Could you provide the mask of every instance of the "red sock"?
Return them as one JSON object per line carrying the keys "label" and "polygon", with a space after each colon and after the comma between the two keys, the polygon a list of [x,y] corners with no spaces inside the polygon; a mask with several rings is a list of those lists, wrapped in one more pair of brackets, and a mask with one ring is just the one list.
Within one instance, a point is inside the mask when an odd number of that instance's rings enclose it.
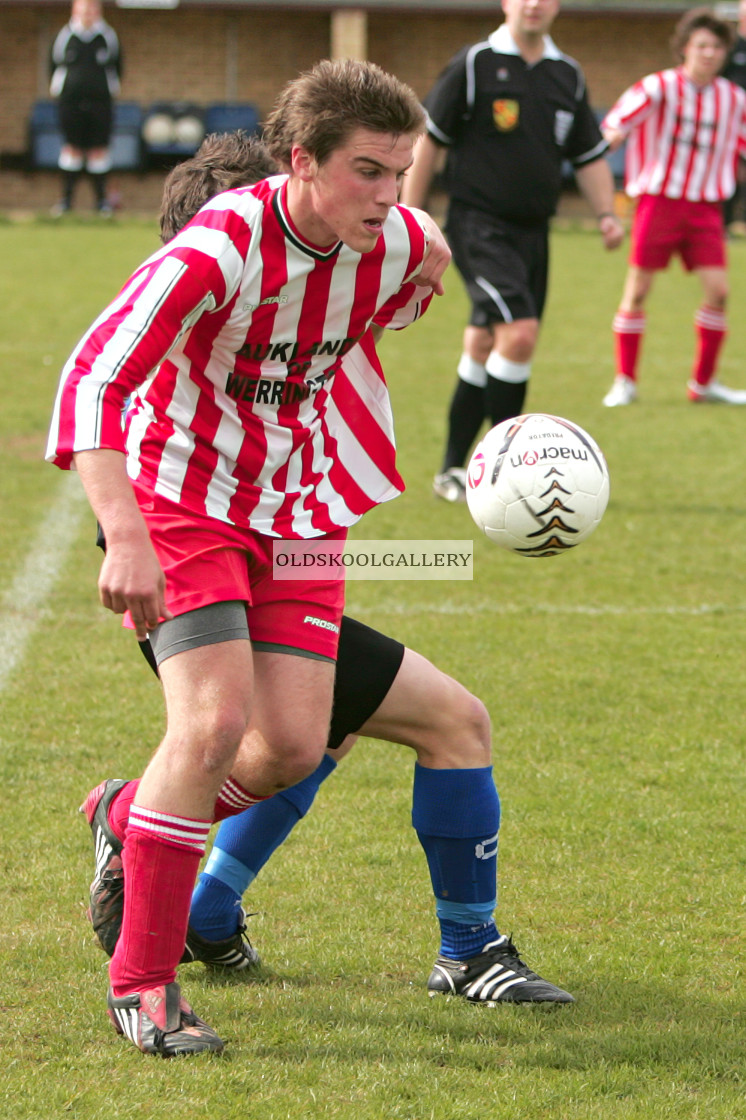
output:
{"label": "red sock", "polygon": [[697,311],[694,318],[697,346],[692,377],[698,385],[707,385],[714,376],[720,351],[727,334],[725,312],[702,304]]}
{"label": "red sock", "polygon": [[[229,776],[219,793],[214,808],[213,821],[217,822],[238,813],[267,798],[255,795],[246,790],[234,779]],[[113,799],[108,809],[108,822],[116,835],[123,843],[127,833],[130,809],[139,785],[139,779],[128,782]]]}
{"label": "red sock", "polygon": [[617,376],[625,376],[633,380],[637,380],[637,368],[642,341],[646,325],[646,316],[644,311],[630,312],[618,310],[613,321],[613,328],[615,344],[615,350],[616,372]]}
{"label": "red sock", "polygon": [[109,806],[107,818],[110,826],[117,837],[123,843],[126,835],[128,819],[131,805],[139,786],[139,779],[129,781],[112,800]]}
{"label": "red sock", "polygon": [[224,784],[219,793],[214,810],[214,821],[217,822],[239,813],[245,809],[267,798],[253,794],[240,785],[234,778],[229,777]]}
{"label": "red sock", "polygon": [[133,805],[127,830],[127,839],[122,855],[125,878],[124,912],[120,937],[110,964],[110,982],[116,997],[174,982],[185,943],[192,892],[212,822],[167,815]]}

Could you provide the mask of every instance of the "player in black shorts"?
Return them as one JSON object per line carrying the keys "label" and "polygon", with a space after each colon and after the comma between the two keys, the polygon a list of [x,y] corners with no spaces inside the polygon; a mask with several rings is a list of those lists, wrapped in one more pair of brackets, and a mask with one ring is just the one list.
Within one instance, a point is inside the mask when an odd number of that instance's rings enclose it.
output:
{"label": "player in black shorts", "polygon": [[121,53],[117,35],[103,19],[100,0],[74,0],[70,20],[54,39],[50,60],[51,80],[50,93],[57,99],[59,120],[64,142],[59,159],[63,180],[63,197],[53,212],[60,214],[70,210],[77,180],[84,169],[88,172],[94,187],[97,210],[102,213],[111,213],[111,208],[106,197],[106,177],[111,165],[109,146],[113,117],[113,100],[118,92],[121,72]]}
{"label": "player in black shorts", "polygon": [[473,305],[458,367],[458,384],[450,404],[447,443],[441,468],[434,481],[434,494],[450,502],[465,499],[465,458],[486,417],[492,425],[522,412],[546,294],[548,273],[548,228],[562,189],[562,164],[568,159],[596,218],[606,248],[616,248],[623,238],[623,229],[613,212],[614,182],[604,155],[607,147],[588,101],[583,74],[576,61],[561,53],[548,35],[559,8],[559,0],[502,0],[506,21],[485,41],[462,49],[448,64],[425,101],[429,124],[403,188],[402,202],[422,207],[444,148],[446,152],[445,186],[450,198],[446,229],[455,261]]}
{"label": "player in black shorts", "polygon": [[[477,1002],[572,1002],[572,996],[541,978],[523,963],[510,939],[499,933],[495,924],[497,845],[500,811],[491,766],[489,717],[482,702],[420,655],[346,615],[340,629],[331,723],[326,755],[315,772],[296,785],[221,823],[209,858],[196,886],[183,962],[198,960],[215,967],[242,971],[259,960],[246,935],[242,896],[254,877],[310,807],[319,788],[360,734],[410,746],[416,752],[412,821],[427,857],[441,932],[440,954],[428,981],[429,993],[458,994]],[[207,138],[195,158],[177,166],[167,178],[161,220],[162,239],[167,242],[205,201],[221,190],[253,181],[269,171],[261,144],[240,134]],[[110,813],[125,815],[126,782],[109,781],[89,817],[97,847],[97,875],[92,885],[90,917],[102,947],[111,955],[117,942],[122,916],[123,884],[120,855],[122,846],[111,826]],[[147,641],[140,646],[157,673],[155,652]]]}

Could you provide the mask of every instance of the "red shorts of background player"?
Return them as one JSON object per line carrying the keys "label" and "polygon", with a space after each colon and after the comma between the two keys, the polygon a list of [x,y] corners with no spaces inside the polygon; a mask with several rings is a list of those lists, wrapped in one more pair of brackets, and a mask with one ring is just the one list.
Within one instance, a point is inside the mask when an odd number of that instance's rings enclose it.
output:
{"label": "red shorts of background player", "polygon": [[[135,485],[139,505],[149,529],[151,540],[166,576],[166,602],[175,617],[214,603],[245,601],[250,640],[278,652],[300,653],[323,659],[335,660],[340,624],[344,606],[345,579],[290,581],[272,579],[273,538],[189,511],[159,495],[155,495]],[[347,530],[341,529],[320,539],[344,542]]]}
{"label": "red shorts of background player", "polygon": [[687,271],[703,268],[724,268],[726,264],[725,241],[721,204],[716,202],[694,202],[684,199],[670,199],[662,196],[642,195],[639,200],[632,227],[629,264],[650,271],[665,269],[674,253],[679,255]]}

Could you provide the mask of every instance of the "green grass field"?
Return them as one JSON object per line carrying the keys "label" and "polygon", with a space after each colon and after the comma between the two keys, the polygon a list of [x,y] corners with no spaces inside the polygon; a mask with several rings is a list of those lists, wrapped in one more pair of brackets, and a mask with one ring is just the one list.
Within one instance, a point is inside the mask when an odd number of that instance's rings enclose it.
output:
{"label": "green grass field", "polygon": [[[186,995],[230,1043],[225,1056],[166,1062],[146,1058],[116,1037],[105,1015],[106,967],[83,915],[92,868],[90,834],[75,809],[95,781],[140,772],[163,728],[160,691],[117,621],[97,605],[92,516],[75,497],[75,482],[41,461],[58,371],[76,340],[135,265],[156,246],[155,222],[1,224],[0,529],[0,869],[0,1114],[18,1120],[151,1118],[201,1120],[382,1120],[733,1120],[744,1115],[746,837],[743,718],[746,515],[746,410],[688,404],[684,392],[691,360],[696,284],[676,268],[661,278],[650,304],[639,405],[608,411],[599,404],[613,374],[610,326],[624,275],[623,255],[604,255],[596,236],[577,229],[555,232],[551,295],[528,406],[573,418],[593,434],[607,454],[613,484],[610,505],[598,532],[575,553],[526,561],[476,539],[474,583],[353,583],[347,610],[423,652],[482,696],[493,715],[496,774],[503,804],[499,920],[534,967],[578,997],[572,1008],[487,1007],[427,999],[424,987],[439,942],[425,861],[409,823],[412,758],[406,749],[363,740],[322,789],[315,806],[247,895],[252,937],[267,966],[260,980],[218,982],[197,965],[180,973]],[[385,341],[383,353],[395,403],[405,496],[366,517],[356,534],[371,538],[477,538],[466,511],[433,500],[429,483],[439,461],[466,304],[454,273],[446,296],[420,324]],[[726,384],[746,386],[746,242],[732,244],[733,312],[721,376]],[[51,570],[35,570],[28,549],[39,534],[54,544]]]}

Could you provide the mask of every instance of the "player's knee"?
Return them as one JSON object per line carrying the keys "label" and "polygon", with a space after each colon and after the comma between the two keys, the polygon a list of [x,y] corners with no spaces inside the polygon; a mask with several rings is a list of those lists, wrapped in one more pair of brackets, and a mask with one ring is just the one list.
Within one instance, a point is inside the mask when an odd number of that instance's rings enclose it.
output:
{"label": "player's knee", "polygon": [[482,760],[476,765],[489,765],[491,760],[491,720],[486,707],[482,701],[471,693],[466,692],[461,704],[461,722],[467,734],[471,752],[473,757],[478,757]]}
{"label": "player's knee", "polygon": [[726,309],[729,293],[728,287],[725,283],[714,287],[706,294],[706,301],[709,306],[723,312]]}
{"label": "player's knee", "polygon": [[449,768],[471,767],[476,768],[487,766],[491,764],[491,723],[488,711],[482,701],[455,681],[450,681],[449,686],[442,691],[442,702],[433,710],[429,726],[423,729],[417,748],[420,761],[428,765]]}
{"label": "player's knee", "polygon": [[282,742],[277,741],[271,744],[276,762],[273,776],[279,788],[285,789],[298,783],[315,771],[324,755],[326,746],[326,738],[325,729],[320,729],[318,735],[309,730],[295,735],[288,733]]}
{"label": "player's knee", "polygon": [[505,333],[499,339],[499,352],[510,361],[518,363],[524,363],[531,360],[537,343],[537,330],[533,320],[518,320],[511,325],[509,334]]}
{"label": "player's knee", "polygon": [[187,730],[171,737],[178,740],[178,748],[187,751],[201,771],[208,777],[225,771],[226,766],[230,767],[237,753],[246,729],[247,718],[242,706],[223,706],[217,710],[208,710],[192,716]]}

